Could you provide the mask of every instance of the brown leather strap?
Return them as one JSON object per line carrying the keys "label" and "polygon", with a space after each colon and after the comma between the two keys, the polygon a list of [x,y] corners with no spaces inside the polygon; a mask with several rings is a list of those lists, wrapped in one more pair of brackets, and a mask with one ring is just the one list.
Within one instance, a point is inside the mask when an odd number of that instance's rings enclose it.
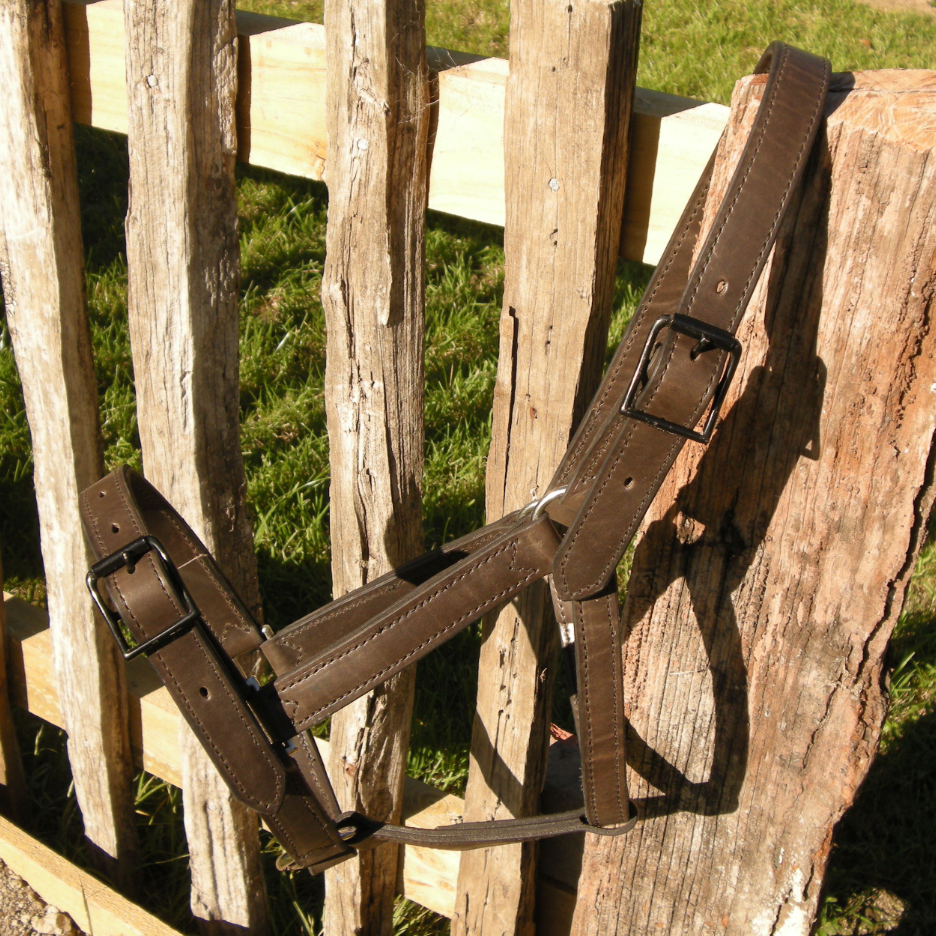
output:
{"label": "brown leather strap", "polygon": [[[467,823],[439,829],[417,829],[381,823],[358,816],[341,815],[314,741],[285,715],[282,701],[272,685],[253,688],[223,651],[228,647],[243,652],[258,646],[279,663],[302,660],[307,653],[301,640],[321,638],[323,633],[343,635],[351,614],[385,612],[381,617],[391,622],[415,619],[415,635],[428,633],[430,643],[448,637],[438,632],[476,620],[477,602],[486,607],[546,572],[559,540],[547,518],[513,515],[431,553],[285,629],[280,639],[265,642],[206,550],[168,502],[145,480],[124,465],[82,494],[82,513],[97,557],[120,567],[101,574],[109,597],[137,641],[157,638],[185,612],[176,573],[189,593],[202,601],[198,620],[149,655],[152,662],[233,791],[263,817],[289,855],[281,868],[310,868],[315,874],[382,840],[457,850],[538,839],[589,829],[583,811],[487,823]],[[274,787],[276,801],[263,800],[245,785],[250,780],[263,791],[271,782],[263,771],[257,777],[252,752],[259,742],[266,763],[272,760],[279,768]],[[168,567],[149,549],[138,555],[133,546],[140,537],[157,534],[171,561]],[[189,654],[194,642],[225,661],[209,668],[201,656]],[[456,620],[444,626],[434,619],[442,603]],[[218,668],[228,691],[219,694],[209,680]],[[288,755],[280,742],[292,739]],[[456,612],[467,603],[472,606],[459,617]],[[314,655],[300,673],[318,662]],[[628,829],[636,822],[636,813],[628,818]],[[200,697],[210,716],[197,706]],[[131,562],[118,559],[126,552]],[[364,640],[374,629],[365,629]]]}
{"label": "brown leather strap", "polygon": [[[564,495],[548,506],[551,517],[570,526],[555,560],[554,580],[557,593],[563,600],[584,599],[606,585],[685,439],[619,412],[645,343],[659,314],[680,314],[733,334],[750,298],[807,159],[820,124],[830,76],[828,61],[775,42],[763,56],[756,73],[768,73],[763,98],[743,154],[698,259],[688,272],[712,163],[701,181],[617,353],[593,406],[578,432],[550,487],[567,487]],[[724,352],[699,352],[699,340],[668,330],[634,407],[689,429],[697,424],[711,398],[724,365]]]}
{"label": "brown leather strap", "polygon": [[[168,502],[141,477],[124,465],[81,494],[82,517],[91,546],[98,559],[126,556],[113,571],[101,570],[110,601],[137,642],[156,639],[187,614],[183,587],[200,612],[196,621],[148,657],[233,794],[264,817],[296,860],[321,862],[349,854],[349,849],[341,841],[334,820],[320,802],[335,803],[330,790],[319,797],[310,794],[302,775],[320,778],[315,758],[304,743],[299,766],[274,747],[250,706],[258,697],[238,670],[232,658],[260,646],[263,640],[254,622],[216,566],[207,550]],[[155,536],[170,556],[175,569],[168,567],[153,549],[132,551],[131,546],[147,536]]]}
{"label": "brown leather strap", "polygon": [[[138,641],[153,640],[150,658],[235,794],[263,814],[291,856],[291,866],[319,870],[376,841],[386,840],[446,848],[467,848],[587,830],[619,835],[636,821],[626,790],[622,653],[614,569],[671,463],[720,387],[727,357],[737,352],[733,338],[816,135],[829,77],[828,62],[775,42],[757,67],[768,79],[749,140],[707,240],[692,263],[712,164],[702,178],[602,385],[555,477],[550,494],[535,511],[520,511],[395,571],[307,616],[265,642],[197,538],[159,494],[128,469],[119,469],[83,494],[83,517],[97,556],[107,557],[97,570],[122,621]],[[425,830],[386,825],[354,815],[341,815],[313,741],[301,732],[385,680],[550,570],[557,610],[576,653],[577,713],[585,792],[585,812]],[[260,647],[278,675],[272,685],[250,688],[232,658]],[[133,543],[151,533],[160,538],[168,554],[166,564],[156,558],[149,542]],[[561,542],[554,523],[570,526]],[[102,598],[102,614],[114,618]]]}
{"label": "brown leather strap", "polygon": [[630,821],[626,774],[626,752],[622,644],[616,583],[612,581],[601,593],[583,601],[564,602],[553,592],[553,601],[564,642],[573,645],[575,664],[573,706],[581,756],[585,814],[590,826],[614,828]]}
{"label": "brown leather strap", "polygon": [[365,843],[378,844],[383,841],[460,851],[541,839],[582,832],[590,832],[602,835],[615,835],[630,831],[637,822],[637,811],[631,804],[629,814],[624,825],[613,828],[601,828],[590,825],[581,810],[571,810],[566,812],[525,818],[463,823],[428,829],[377,823],[355,814],[347,814],[344,820],[348,825],[343,827],[356,829],[360,838],[354,837],[347,840],[353,847],[362,847]]}
{"label": "brown leather strap", "polygon": [[324,649],[332,646],[362,623],[373,619],[412,594],[415,589],[477,552],[516,527],[518,518],[515,513],[409,562],[294,622],[274,635],[261,648],[276,673],[282,675],[298,672]]}

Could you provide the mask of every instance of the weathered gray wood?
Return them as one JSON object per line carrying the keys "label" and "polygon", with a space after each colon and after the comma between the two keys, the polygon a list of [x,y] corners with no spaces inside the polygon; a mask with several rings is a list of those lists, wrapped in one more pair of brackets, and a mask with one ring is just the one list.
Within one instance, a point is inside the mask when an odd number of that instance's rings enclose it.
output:
{"label": "weathered gray wood", "polygon": [[[886,706],[881,683],[883,658],[934,500],[936,338],[931,322],[936,285],[936,162],[933,158],[936,88],[935,72],[874,72],[840,77],[833,86],[818,152],[739,333],[745,351],[723,420],[709,448],[687,446],[657,497],[636,552],[623,618],[632,790],[645,820],[623,840],[587,838],[573,932],[581,936],[652,933],[807,936],[815,915],[835,822],[849,806],[874,754]],[[706,213],[709,224],[760,98],[763,77],[739,82]]]}
{"label": "weathered gray wood", "polygon": [[[127,0],[126,9],[128,120],[131,177],[127,235],[130,328],[145,475],[166,495],[202,539],[249,608],[260,612],[251,522],[245,504],[245,474],[239,442],[238,313],[239,260],[234,182],[235,139],[236,41],[233,3],[228,0],[186,0],[168,5],[151,0]],[[234,799],[185,724],[180,738],[183,749],[184,809],[192,872],[192,909],[205,931],[264,932],[268,922],[260,873],[256,817]]]}
{"label": "weathered gray wood", "polygon": [[[491,520],[542,495],[600,378],[609,320],[625,188],[628,132],[637,62],[641,6],[631,0],[585,0],[577,4],[515,0],[511,6],[510,70],[505,117],[507,220],[505,231],[506,281],[487,485],[487,515]],[[485,626],[465,818],[470,821],[532,814],[537,810],[546,759],[555,623],[546,585],[528,589]],[[511,846],[466,853],[462,858],[453,934],[532,932],[534,847]]]}
{"label": "weathered gray wood", "polygon": [[[333,585],[336,598],[422,551],[421,488],[423,456],[424,219],[428,185],[427,153],[429,92],[422,0],[327,0],[325,11],[326,27],[329,216],[322,295],[328,336],[325,393],[332,475],[330,501]],[[416,670],[411,668],[331,718],[330,772],[341,804],[378,819],[399,821]],[[390,934],[400,849],[385,845],[327,872],[325,932]]]}
{"label": "weathered gray wood", "polygon": [[111,637],[94,615],[82,580],[92,560],[80,530],[78,492],[103,474],[96,390],[87,317],[75,156],[60,3],[55,0],[11,0],[0,6],[0,215],[0,263],[8,322],[22,382],[33,447],[36,489],[56,667],[68,734],[68,751],[85,830],[94,857],[121,888],[131,887],[136,873],[136,835],[131,786],[132,773],[124,673]]}

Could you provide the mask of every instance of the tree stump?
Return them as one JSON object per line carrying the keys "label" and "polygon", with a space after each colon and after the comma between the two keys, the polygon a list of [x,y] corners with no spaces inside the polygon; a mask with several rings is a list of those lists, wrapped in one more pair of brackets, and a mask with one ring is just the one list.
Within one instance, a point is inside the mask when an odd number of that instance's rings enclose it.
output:
{"label": "tree stump", "polygon": [[[587,837],[573,931],[578,936],[657,933],[807,936],[814,918],[835,824],[851,803],[875,753],[885,710],[883,658],[925,530],[933,498],[936,342],[931,320],[936,289],[936,162],[932,157],[936,116],[936,72],[888,72],[835,75],[824,131],[739,333],[745,352],[721,423],[708,449],[687,445],[653,504],[637,547],[623,617],[632,791],[643,821],[622,839]],[[720,149],[706,215],[713,216],[758,104],[764,78],[747,78],[736,87],[728,129]]]}
{"label": "tree stump", "polygon": [[[336,598],[423,552],[421,493],[423,454],[424,231],[428,184],[429,89],[422,0],[326,0],[327,35],[328,219],[322,295],[327,331],[325,395],[331,466],[330,509],[333,591]],[[377,820],[399,822],[415,684],[415,667],[410,667],[331,717],[329,773],[343,809],[357,810]],[[401,849],[388,844],[366,851],[326,872],[325,932],[390,934]]]}
{"label": "tree stump", "polygon": [[132,790],[133,772],[124,670],[109,630],[96,617],[83,583],[93,558],[81,532],[77,495],[103,474],[103,458],[87,311],[72,117],[60,2],[18,0],[3,4],[0,14],[0,124],[0,265],[9,327],[22,383],[33,448],[34,474],[56,670],[68,739],[68,753],[92,861],[122,889],[133,892],[137,881],[137,841]]}
{"label": "tree stump", "polygon": [[[591,0],[578,4],[514,0],[511,10],[510,66],[505,121],[507,216],[505,231],[506,276],[490,454],[488,458],[486,508],[489,522],[542,496],[598,383],[606,345],[623,210],[628,138],[640,27],[640,5],[629,0]],[[466,822],[531,815],[537,812],[546,763],[556,627],[547,585],[540,581],[485,622],[465,815]],[[465,852],[461,861],[453,927],[454,934],[530,932],[532,926],[535,848],[528,844]]]}
{"label": "tree stump", "polygon": [[[127,230],[130,329],[144,470],[149,480],[171,501],[211,552],[245,604],[258,617],[260,606],[251,522],[245,503],[246,481],[239,437],[238,320],[239,255],[234,178],[235,153],[236,35],[233,1],[193,0],[168,5],[149,0],[128,0],[126,7],[128,114],[131,185]],[[235,799],[187,725],[181,721],[183,804],[192,875],[192,909],[203,930],[261,933],[268,927],[255,814]]]}

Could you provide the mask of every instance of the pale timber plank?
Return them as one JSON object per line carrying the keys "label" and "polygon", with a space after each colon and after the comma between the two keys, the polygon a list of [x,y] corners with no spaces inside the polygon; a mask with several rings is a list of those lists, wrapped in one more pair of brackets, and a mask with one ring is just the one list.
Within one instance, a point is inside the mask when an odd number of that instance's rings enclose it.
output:
{"label": "pale timber plank", "polygon": [[[248,163],[314,179],[322,179],[326,152],[324,26],[239,12],[239,97],[237,110],[239,159]],[[503,227],[505,215],[503,139],[507,61],[428,48],[429,66],[438,72],[438,124],[434,141],[428,207]],[[729,108],[638,88],[636,93],[621,251],[623,257],[656,264],[691,192],[726,123]],[[126,133],[126,98],[123,56],[121,0],[65,3],[67,40],[73,87],[74,115],[78,122]]]}
{"label": "pale timber plank", "polygon": [[0,817],[0,859],[16,874],[26,880],[45,902],[67,913],[84,932],[98,936],[179,936],[178,932],[53,851],[4,818]]}

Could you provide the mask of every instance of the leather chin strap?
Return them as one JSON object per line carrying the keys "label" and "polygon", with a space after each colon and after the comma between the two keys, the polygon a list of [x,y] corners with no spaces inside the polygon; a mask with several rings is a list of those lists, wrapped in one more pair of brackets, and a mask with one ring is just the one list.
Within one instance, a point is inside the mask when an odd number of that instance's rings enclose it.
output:
{"label": "leather chin strap", "polygon": [[[98,561],[88,575],[91,593],[128,659],[145,652],[233,793],[262,816],[287,852],[284,866],[318,872],[384,840],[449,849],[467,849],[586,831],[618,835],[634,827],[637,817],[626,786],[622,654],[615,568],[686,437],[706,442],[740,351],[734,335],[796,186],[820,124],[831,69],[825,60],[775,42],[756,68],[768,78],[755,123],[710,233],[692,263],[714,159],[704,173],[606,375],[548,490],[541,501],[412,561],[265,638],[196,536],[159,492],[125,465],[81,494],[83,523]],[[536,580],[549,576],[563,644],[575,656],[575,713],[582,757],[584,809],[555,815],[420,829],[385,824],[354,813],[341,814],[313,738],[305,731],[421,657]],[[244,676],[236,658],[261,649],[276,675],[266,686]],[[695,428],[708,408],[703,431]]]}

